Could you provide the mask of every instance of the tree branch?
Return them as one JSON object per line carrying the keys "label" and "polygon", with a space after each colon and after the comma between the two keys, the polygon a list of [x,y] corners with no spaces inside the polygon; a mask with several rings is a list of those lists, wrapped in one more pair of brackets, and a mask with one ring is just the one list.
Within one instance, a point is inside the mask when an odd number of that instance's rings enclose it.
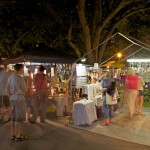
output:
{"label": "tree branch", "polygon": [[81,57],[81,53],[80,50],[77,45],[72,42],[73,41],[72,38],[72,33],[71,35],[72,31],[72,26],[71,24],[68,30],[68,34],[67,37],[69,45],[74,49],[76,53],[79,58]]}
{"label": "tree branch", "polygon": [[[123,17],[122,15],[118,20],[116,20],[108,31],[110,32],[107,32],[107,33],[103,39],[103,41],[104,41],[110,37],[113,33],[115,29],[115,27],[116,29],[118,25],[119,27],[119,25],[123,20],[132,15],[140,11],[144,11],[150,9],[149,7],[144,7],[139,9],[135,9],[133,8],[132,10],[128,11],[124,14],[123,13]],[[107,42],[103,45],[103,49],[102,47],[99,55],[100,57],[100,61],[103,56],[105,49],[105,48],[107,44]]]}
{"label": "tree branch", "polygon": [[52,7],[50,3],[51,2],[45,2],[45,6],[50,14],[56,18],[56,19],[63,28],[67,31],[68,28],[66,26],[62,18],[63,17],[60,17]]}
{"label": "tree branch", "polygon": [[[23,39],[23,37],[27,35],[29,31],[26,32],[17,40],[12,48],[12,51],[18,43]],[[38,25],[35,25],[35,26],[31,28],[31,30],[35,29]]]}
{"label": "tree branch", "polygon": [[95,0],[95,7],[93,16],[92,25],[92,37],[93,37],[98,24],[101,22],[102,16],[102,0]]}
{"label": "tree branch", "polygon": [[113,0],[110,0],[109,3],[109,10],[112,10]]}
{"label": "tree branch", "polygon": [[90,34],[90,30],[85,16],[85,0],[78,0],[78,7],[77,5],[78,13],[79,21],[80,21],[84,36],[85,36],[85,40],[88,35],[89,38]]}
{"label": "tree branch", "polygon": [[124,0],[116,7],[116,9],[111,12],[101,23],[99,27],[97,29],[96,33],[99,34],[100,34],[102,30],[111,19],[122,9],[128,5],[134,2],[137,2],[141,0],[128,0],[124,1]]}

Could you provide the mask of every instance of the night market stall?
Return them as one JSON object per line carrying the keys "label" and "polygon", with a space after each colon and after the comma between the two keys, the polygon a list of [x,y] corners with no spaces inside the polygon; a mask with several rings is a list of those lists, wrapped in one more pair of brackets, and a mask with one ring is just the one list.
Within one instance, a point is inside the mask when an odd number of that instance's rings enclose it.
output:
{"label": "night market stall", "polygon": [[69,83],[71,72],[71,66],[72,64],[77,58],[73,56],[49,47],[45,45],[42,44],[35,48],[22,53],[22,54],[16,57],[10,59],[6,59],[3,61],[3,65],[7,65],[9,71],[13,70],[13,68],[14,64],[19,63],[25,64],[24,65],[24,77],[28,76],[28,71],[32,71],[32,76],[34,79],[34,73],[35,75],[38,71],[38,67],[41,65],[45,66],[46,70],[44,71],[48,76],[52,78],[52,83],[47,83],[49,88],[49,97],[55,99],[56,99],[57,103],[56,110],[57,116],[63,116],[65,111],[66,114],[68,110],[69,111],[68,99],[69,95]]}

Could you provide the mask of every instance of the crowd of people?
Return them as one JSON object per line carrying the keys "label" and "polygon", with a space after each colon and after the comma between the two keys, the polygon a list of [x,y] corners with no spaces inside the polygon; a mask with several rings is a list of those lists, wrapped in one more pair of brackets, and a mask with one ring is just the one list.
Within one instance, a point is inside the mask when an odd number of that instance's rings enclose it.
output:
{"label": "crowd of people", "polygon": [[[143,88],[145,84],[144,80],[143,80],[139,74],[140,73],[135,73],[134,69],[130,68],[128,68],[127,72],[122,76],[124,77],[123,80],[118,81],[118,80],[112,78],[111,74],[109,72],[105,74],[103,78],[101,79],[102,87],[103,100],[102,111],[104,116],[104,120],[101,124],[101,125],[106,126],[111,124],[112,123],[113,113],[113,107],[116,103],[117,105],[117,100],[119,96],[119,93],[117,89],[117,85],[122,86],[122,93],[121,93],[123,96],[119,98],[124,98],[123,102],[127,104],[129,114],[129,118],[132,119],[134,114],[144,115],[144,112],[143,114],[142,109],[144,98]],[[120,82],[119,84],[116,82]]]}
{"label": "crowd of people", "polygon": [[26,79],[24,76],[24,67],[22,64],[18,64],[14,65],[14,66],[14,70],[12,73],[8,73],[5,68],[0,68],[0,118],[2,122],[3,117],[3,113],[2,109],[5,108],[3,107],[8,108],[11,122],[11,140],[13,140],[17,142],[19,141],[23,141],[28,139],[28,136],[23,135],[21,129],[21,124],[22,122],[26,122],[28,124],[37,122],[37,117],[39,114],[40,118],[40,122],[45,124],[47,106],[48,96],[48,92],[47,81],[51,82],[51,78],[45,74],[44,73],[45,67],[41,65],[39,68],[37,75],[36,73],[33,81],[30,70]]}
{"label": "crowd of people", "polygon": [[[39,69],[37,74],[35,74],[34,81],[29,70],[28,75],[25,79],[24,76],[24,69],[22,64],[15,64],[14,67],[14,72],[8,73],[4,68],[0,68],[0,120],[2,120],[3,111],[2,110],[3,106],[9,110],[10,117],[11,121],[11,140],[18,141],[28,140],[28,137],[22,134],[21,127],[21,123],[25,121],[28,124],[37,122],[37,117],[39,114],[41,123],[45,123],[48,97],[48,91],[47,82],[51,82],[53,80],[44,73],[45,67],[41,65]],[[133,119],[133,114],[135,113],[143,115],[142,108],[144,95],[143,92],[143,87],[145,83],[138,73],[135,73],[133,69],[129,68],[124,77],[121,81],[121,85],[123,86],[123,91],[124,97],[128,107],[129,113],[129,117]],[[113,113],[113,107],[117,102],[118,95],[117,84],[118,81],[114,77],[113,81],[109,72],[104,75],[104,76],[101,80],[102,86],[103,102],[102,109],[104,117],[104,121],[100,125],[107,126],[112,123]]]}

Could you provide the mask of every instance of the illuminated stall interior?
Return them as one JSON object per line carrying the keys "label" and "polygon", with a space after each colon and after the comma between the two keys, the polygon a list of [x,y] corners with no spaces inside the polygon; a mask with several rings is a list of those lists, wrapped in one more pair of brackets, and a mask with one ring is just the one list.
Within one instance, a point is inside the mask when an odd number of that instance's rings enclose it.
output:
{"label": "illuminated stall interior", "polygon": [[145,58],[140,59],[134,58],[136,59],[127,59],[127,63],[128,67],[132,67],[133,68],[138,72],[140,73],[145,82],[149,82],[150,80],[150,59],[143,59]]}
{"label": "illuminated stall interior", "polygon": [[60,93],[65,93],[69,88],[68,89],[68,84],[71,72],[71,65],[77,58],[73,56],[49,47],[45,45],[39,45],[39,46],[34,48],[34,49],[27,51],[16,57],[15,58],[7,59],[3,61],[3,65],[7,65],[9,71],[13,70],[13,65],[17,63],[21,63],[24,64],[24,74],[25,78],[28,74],[29,69],[32,73],[33,78],[35,73],[36,74],[38,70],[38,67],[41,65],[45,66],[46,70],[44,72],[53,79],[53,82],[52,83],[48,83],[48,86],[51,86],[51,95],[56,95]]}

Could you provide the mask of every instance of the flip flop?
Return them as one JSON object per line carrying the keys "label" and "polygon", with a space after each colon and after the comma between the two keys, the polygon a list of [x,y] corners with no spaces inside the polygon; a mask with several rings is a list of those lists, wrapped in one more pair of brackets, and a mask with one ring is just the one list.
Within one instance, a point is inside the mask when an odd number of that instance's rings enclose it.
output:
{"label": "flip flop", "polygon": [[11,140],[16,140],[14,139],[16,138],[14,134],[12,137],[11,135]]}
{"label": "flip flop", "polygon": [[19,137],[15,137],[14,141],[17,142],[28,140],[30,138],[28,136],[20,135]]}

